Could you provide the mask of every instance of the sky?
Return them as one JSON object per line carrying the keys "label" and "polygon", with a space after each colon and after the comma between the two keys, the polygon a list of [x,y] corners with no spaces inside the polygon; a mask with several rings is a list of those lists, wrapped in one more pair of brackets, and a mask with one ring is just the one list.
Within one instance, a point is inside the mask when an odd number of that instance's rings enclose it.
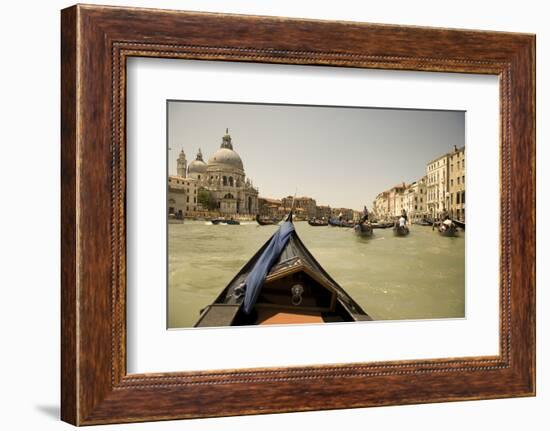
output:
{"label": "sky", "polygon": [[168,118],[169,174],[176,174],[176,160],[182,147],[190,164],[200,147],[205,161],[219,148],[227,127],[232,138],[233,147],[242,159],[246,176],[250,178],[262,197],[277,198],[292,195],[313,197],[319,205],[362,209],[364,204],[370,209],[377,194],[402,182],[411,183],[426,174],[426,163],[452,150],[454,145],[458,147],[465,145],[465,113],[461,111],[443,111],[288,105],[269,105],[176,101],[168,101]]}

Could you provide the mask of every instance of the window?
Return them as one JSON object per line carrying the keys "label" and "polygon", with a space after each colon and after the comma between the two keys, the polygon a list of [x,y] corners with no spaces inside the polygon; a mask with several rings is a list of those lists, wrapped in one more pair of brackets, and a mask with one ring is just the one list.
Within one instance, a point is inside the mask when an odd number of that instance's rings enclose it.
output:
{"label": "window", "polygon": [[457,192],[456,195],[456,203],[459,204],[461,203],[460,198],[460,192]]}
{"label": "window", "polygon": [[189,196],[186,197],[186,202],[189,203]]}
{"label": "window", "polygon": [[460,184],[460,177],[457,177],[457,185]]}
{"label": "window", "polygon": [[451,187],[453,187],[453,179],[451,179],[450,182]]}
{"label": "window", "polygon": [[465,177],[463,175],[462,177],[462,182],[464,185],[464,181]]}
{"label": "window", "polygon": [[463,191],[462,194],[462,203],[465,204],[465,191]]}

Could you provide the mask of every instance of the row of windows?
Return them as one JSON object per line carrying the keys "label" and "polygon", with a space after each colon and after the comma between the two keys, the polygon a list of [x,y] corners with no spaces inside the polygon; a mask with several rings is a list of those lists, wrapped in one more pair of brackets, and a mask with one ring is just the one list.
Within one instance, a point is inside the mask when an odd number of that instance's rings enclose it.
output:
{"label": "row of windows", "polygon": [[[435,184],[433,183],[439,182],[440,178],[439,171],[435,173],[428,176],[428,183],[431,184]],[[442,170],[442,175],[441,177],[442,181],[445,181],[445,169]]]}
{"label": "row of windows", "polygon": [[[234,187],[232,186],[241,187],[241,182],[239,178],[235,179],[231,176],[223,176],[221,177],[223,186],[227,186]],[[209,178],[210,182],[212,180],[218,180],[221,178],[218,176],[210,176]],[[199,178],[200,180],[200,176],[199,174]]]}
{"label": "row of windows", "polygon": [[430,171],[435,169],[439,167],[442,163],[442,161],[440,160],[428,166],[428,170]]}
{"label": "row of windows", "polygon": [[[191,184],[191,183],[187,181],[186,183],[186,181],[174,180],[177,184],[180,184],[190,186]],[[170,177],[169,182],[173,182],[173,181]]]}
{"label": "row of windows", "polygon": [[[457,169],[460,170],[461,168],[461,160],[457,161]],[[462,169],[465,169],[465,161],[463,158],[462,163]],[[450,167],[450,171],[453,172],[454,164],[451,164]]]}
{"label": "row of windows", "polygon": [[[458,185],[462,183],[463,184],[465,184],[465,176],[461,176],[463,177],[457,177],[456,180],[456,184]],[[453,179],[451,179],[450,182],[450,183],[451,188],[454,184]]]}

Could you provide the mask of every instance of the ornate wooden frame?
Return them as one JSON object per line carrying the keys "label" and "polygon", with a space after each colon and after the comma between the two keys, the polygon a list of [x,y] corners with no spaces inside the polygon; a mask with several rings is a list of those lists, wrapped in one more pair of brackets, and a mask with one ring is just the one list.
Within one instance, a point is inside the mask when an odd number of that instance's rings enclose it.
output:
{"label": "ornate wooden frame", "polygon": [[[535,35],[276,18],[77,5],[62,11],[61,41],[62,49],[62,150],[62,219],[62,342],[61,419],[76,425],[360,407],[535,395]],[[493,357],[468,357],[409,361],[259,369],[127,375],[125,361],[125,67],[127,57],[136,56],[387,69],[493,74],[500,76],[501,136],[501,202],[500,355]]]}

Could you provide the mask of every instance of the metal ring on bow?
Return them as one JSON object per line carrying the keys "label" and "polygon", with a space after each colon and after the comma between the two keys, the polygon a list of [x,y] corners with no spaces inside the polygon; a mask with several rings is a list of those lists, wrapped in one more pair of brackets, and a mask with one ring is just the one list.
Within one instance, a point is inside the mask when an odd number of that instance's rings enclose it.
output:
{"label": "metal ring on bow", "polygon": [[297,284],[291,287],[292,297],[292,303],[295,307],[296,306],[300,305],[302,302],[302,295],[304,291],[304,287],[299,284]]}

